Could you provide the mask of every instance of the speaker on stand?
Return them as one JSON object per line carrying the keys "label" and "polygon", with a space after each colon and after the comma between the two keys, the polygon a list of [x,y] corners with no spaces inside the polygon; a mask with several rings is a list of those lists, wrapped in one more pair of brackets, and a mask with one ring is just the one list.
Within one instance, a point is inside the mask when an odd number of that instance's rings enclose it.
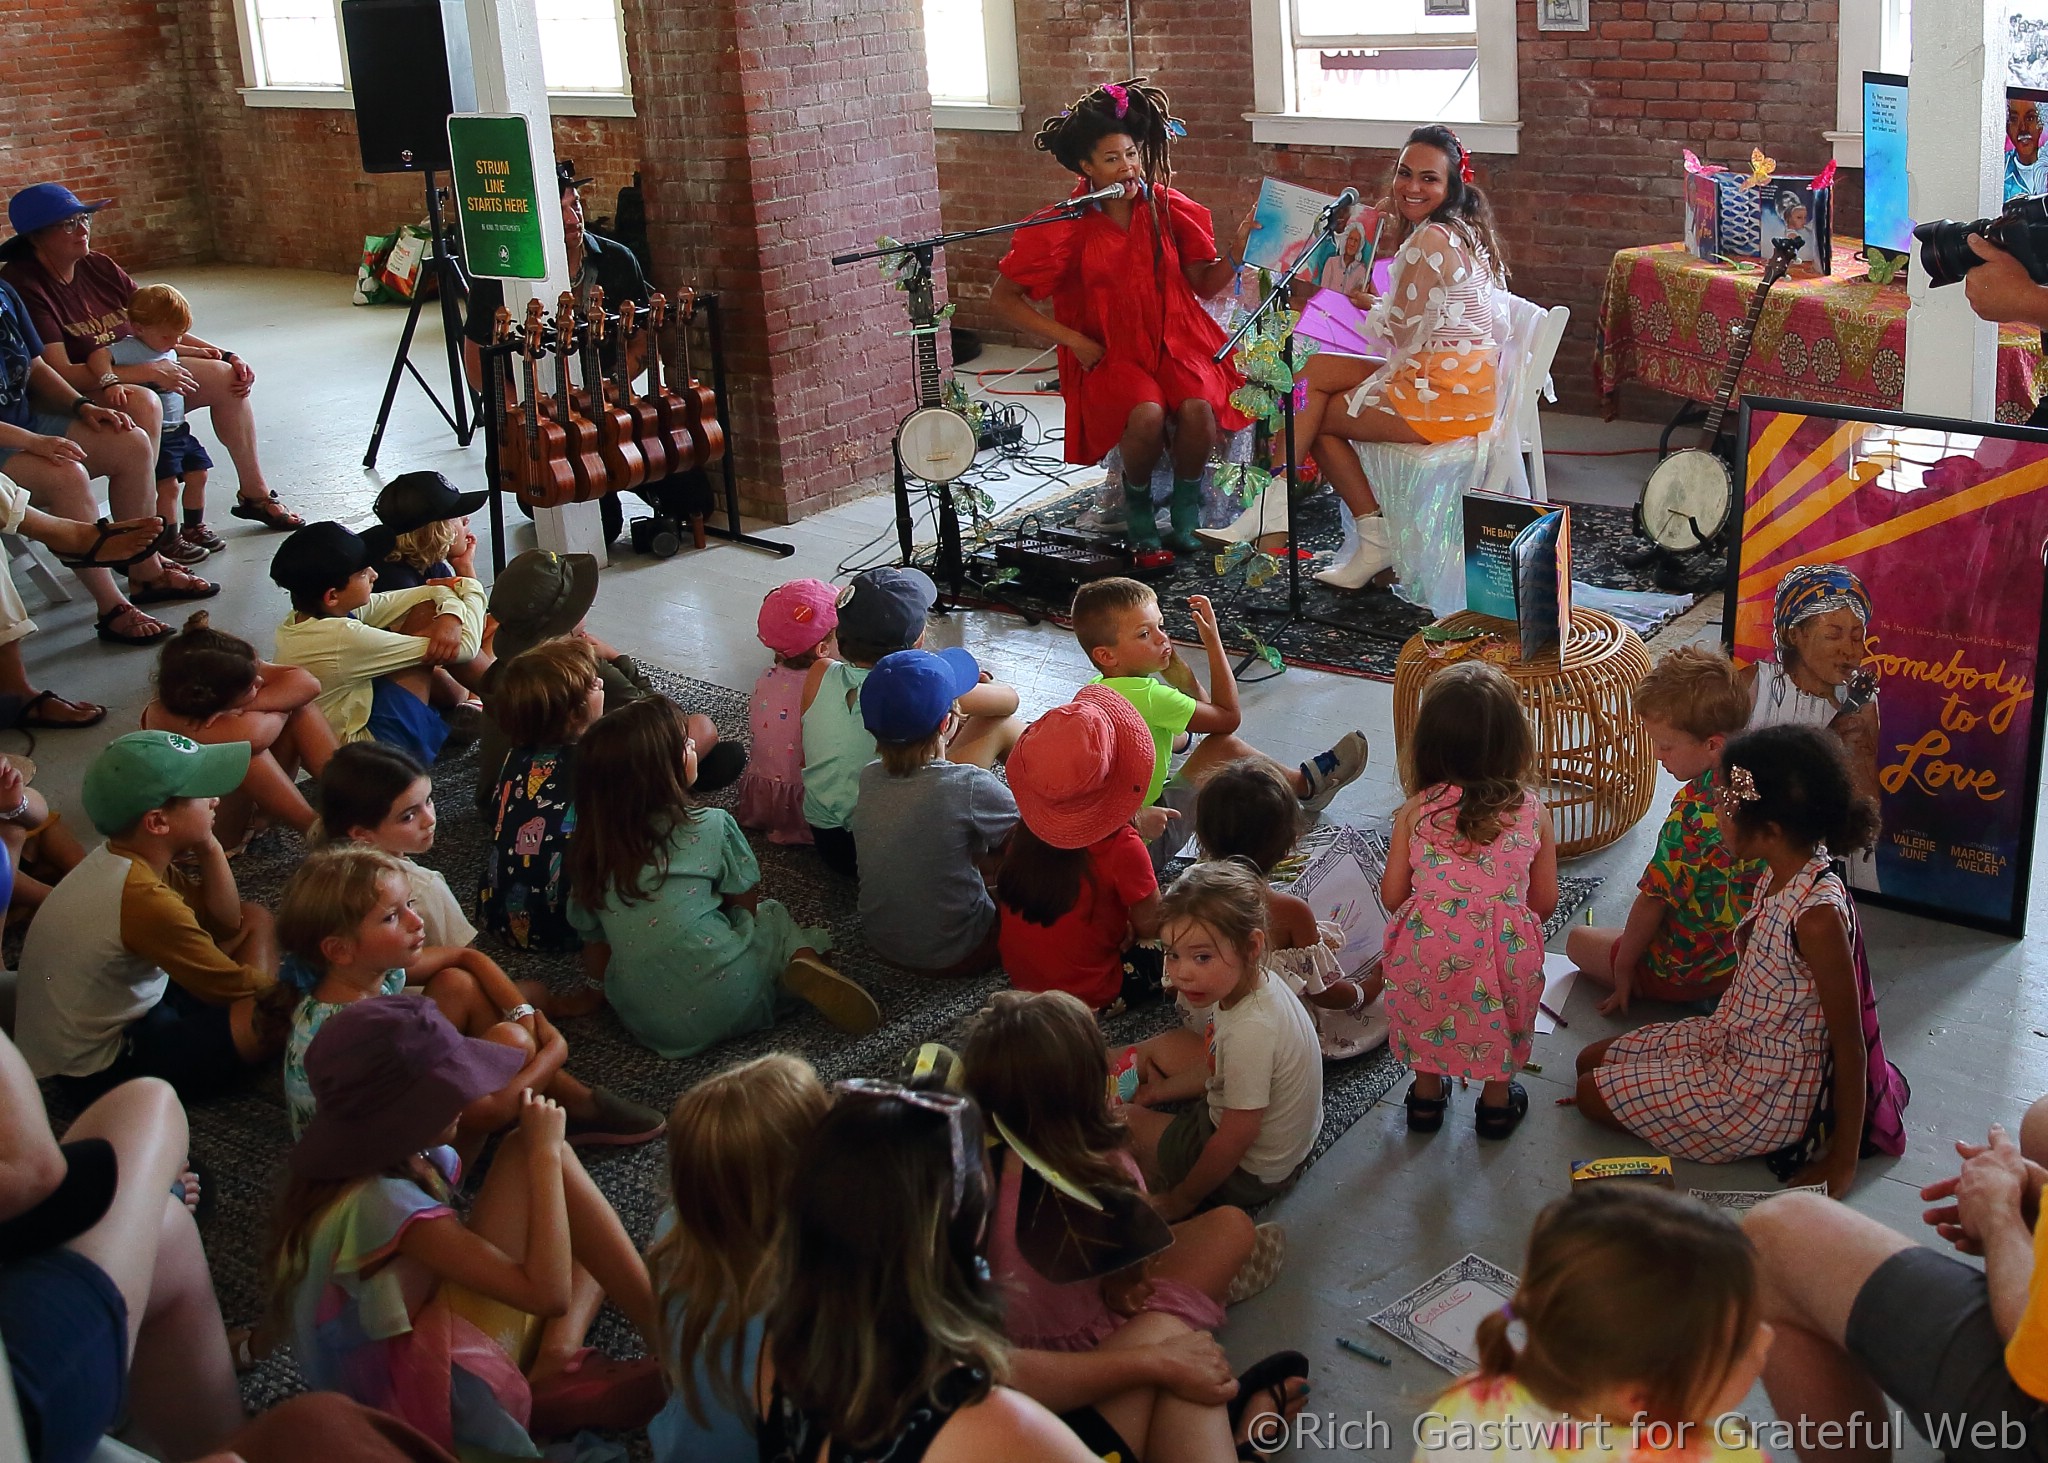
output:
{"label": "speaker on stand", "polygon": [[374,174],[414,172],[422,175],[430,233],[429,263],[436,277],[450,376],[452,414],[408,359],[424,298],[424,272],[416,285],[363,463],[374,468],[401,375],[409,370],[466,448],[472,437],[468,394],[462,371],[457,295],[467,295],[466,283],[444,233],[436,172],[450,167],[446,122],[451,113],[476,111],[475,86],[463,0],[342,0],[340,10],[364,171]]}

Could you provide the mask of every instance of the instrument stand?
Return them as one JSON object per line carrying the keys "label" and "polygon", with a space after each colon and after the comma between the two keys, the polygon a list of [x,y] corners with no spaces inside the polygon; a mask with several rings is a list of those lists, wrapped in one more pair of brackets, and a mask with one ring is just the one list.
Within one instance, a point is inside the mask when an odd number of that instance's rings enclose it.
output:
{"label": "instrument stand", "polygon": [[[960,231],[833,257],[832,265],[839,266],[885,257],[909,256],[913,268],[902,280],[909,294],[913,345],[919,333],[935,333],[940,323],[935,314],[926,314],[918,304],[929,299],[933,263],[937,250],[952,242],[1013,233],[1018,230],[1072,218],[1079,206],[1057,205],[1044,215],[972,230]],[[966,574],[959,519],[950,484],[918,480],[937,501],[938,539],[935,579],[942,595],[934,610],[942,614],[962,605]],[[892,436],[896,525],[901,564],[908,566],[913,562],[913,524],[910,494],[911,475],[905,468],[901,454],[900,433]],[[1004,598],[994,586],[983,585],[977,602],[1022,617],[1027,624],[1038,624],[1041,616]]]}
{"label": "instrument stand", "polygon": [[[743,530],[738,501],[719,296],[714,292],[696,295],[696,303],[708,311],[707,327],[712,359],[713,387],[726,446],[721,465],[726,500],[723,524],[707,520],[703,528],[709,535],[785,558],[794,555],[794,545],[753,535]],[[504,504],[505,489],[501,486],[500,441],[504,419],[502,386],[494,397],[487,393],[488,430],[484,432],[486,480],[490,488],[489,511],[494,572],[502,572],[507,561]],[[504,343],[481,346],[482,378],[486,383],[501,383],[505,375],[502,365],[523,349],[523,339],[517,332]],[[615,323],[617,317],[607,312],[607,320]]]}
{"label": "instrument stand", "polygon": [[425,269],[416,279],[413,294],[363,462],[366,470],[375,466],[402,372],[410,372],[456,435],[459,446],[467,447],[471,443],[475,424],[470,415],[471,394],[464,378],[461,355],[462,324],[457,314],[457,297],[468,293],[461,269],[452,251],[446,248],[435,171],[430,168],[423,173],[430,237],[428,260],[438,284],[439,303],[450,375],[452,414],[409,358],[425,297]]}
{"label": "instrument stand", "polygon": [[[1282,400],[1285,470],[1282,482],[1289,511],[1285,553],[1288,582],[1287,605],[1279,606],[1246,604],[1240,607],[1245,615],[1278,617],[1282,628],[1290,624],[1314,624],[1356,635],[1367,633],[1358,626],[1307,613],[1303,610],[1300,561],[1296,536],[1297,518],[1293,498],[1297,485],[1298,464],[1295,432],[1293,335],[1291,330],[1282,344],[1282,355],[1291,383]],[[1319,233],[1297,256],[1292,265],[1275,282],[1267,295],[1211,357],[1214,362],[1223,363],[1260,321],[1284,305],[1291,284],[1311,256],[1334,234],[1334,206],[1321,212]],[[1262,659],[1257,647],[1247,651],[1232,671],[1235,676]],[[1253,542],[1260,536],[1254,529]]]}

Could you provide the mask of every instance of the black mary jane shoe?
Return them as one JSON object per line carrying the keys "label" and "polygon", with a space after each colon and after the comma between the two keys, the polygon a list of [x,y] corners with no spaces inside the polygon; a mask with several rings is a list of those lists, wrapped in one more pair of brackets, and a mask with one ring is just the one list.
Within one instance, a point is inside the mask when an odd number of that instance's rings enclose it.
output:
{"label": "black mary jane shoe", "polygon": [[1501,1140],[1510,1137],[1528,1111],[1529,1101],[1527,1092],[1519,1082],[1510,1081],[1508,1103],[1504,1106],[1491,1106],[1482,1102],[1477,1104],[1475,1112],[1475,1130],[1481,1139]]}
{"label": "black mary jane shoe", "polygon": [[1420,1096],[1412,1083],[1404,1099],[1407,1116],[1407,1127],[1410,1132],[1428,1134],[1437,1132],[1441,1128],[1449,1102],[1450,1090],[1446,1079],[1441,1096],[1433,1099]]}

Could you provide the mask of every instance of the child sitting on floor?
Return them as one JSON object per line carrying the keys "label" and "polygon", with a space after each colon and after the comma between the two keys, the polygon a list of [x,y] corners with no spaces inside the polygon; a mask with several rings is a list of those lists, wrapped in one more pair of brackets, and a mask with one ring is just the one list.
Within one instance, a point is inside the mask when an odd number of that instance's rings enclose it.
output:
{"label": "child sitting on floor", "polygon": [[[183,392],[151,385],[163,408],[155,473],[157,514],[167,527],[156,551],[172,562],[185,566],[197,565],[226,544],[205,525],[205,490],[213,459],[191,431]],[[169,284],[138,287],[126,305],[132,333],[110,343],[111,364],[123,367],[178,360],[178,345],[192,328],[193,316],[188,298]]]}
{"label": "child sitting on floor", "polygon": [[[869,671],[886,654],[922,646],[928,614],[936,601],[936,588],[929,576],[913,568],[881,567],[856,576],[838,608],[838,649],[843,660],[817,660],[806,677],[801,700],[805,818],[820,856],[828,868],[847,877],[858,877],[857,854],[851,824],[862,768],[876,756],[875,742],[861,718],[858,693]],[[947,743],[947,756],[954,762],[989,768],[1006,753],[1022,729],[1015,689],[986,679],[958,700],[963,721]]]}
{"label": "child sitting on floor", "polygon": [[473,578],[387,594],[375,594],[376,564],[390,542],[381,528],[361,537],[336,522],[319,522],[295,530],[272,558],[271,579],[291,595],[293,610],[276,632],[279,662],[308,669],[324,688],[317,702],[341,743],[371,738],[406,751],[429,766],[440,754],[454,726],[474,736],[475,717],[465,714],[444,722],[439,709],[463,706],[433,673],[445,669],[459,685],[474,690],[492,658],[484,645],[484,590]]}
{"label": "child sitting on floor", "polygon": [[[401,1419],[441,1445],[495,1455],[538,1456],[530,1435],[643,1426],[662,1400],[658,1362],[615,1363],[583,1348],[583,1335],[608,1297],[643,1338],[655,1338],[658,1324],[646,1271],[616,1214],[567,1145],[564,1109],[537,1093],[513,1088],[512,1133],[498,1150],[465,1222],[455,1200],[464,1165],[452,1146],[464,1111],[514,1082],[525,1059],[517,1049],[462,1036],[431,1001],[415,995],[358,1002],[334,1016],[306,1052],[305,1075],[318,1111],[293,1149],[264,1254],[272,1323],[291,1343],[304,1378],[313,1388],[341,1391]],[[546,1318],[537,1355],[526,1372],[472,1317],[480,1299]]]}
{"label": "child sitting on floor", "polygon": [[489,813],[492,841],[476,900],[486,926],[524,950],[575,952],[583,943],[567,917],[569,895],[566,860],[576,822],[573,772],[577,741],[603,713],[604,691],[597,652],[586,640],[567,637],[548,641],[501,665],[493,679],[493,713],[513,745],[500,771],[497,792]]}
{"label": "child sitting on floor", "polygon": [[[1546,1207],[1535,1222],[1512,1302],[1477,1322],[1478,1368],[1433,1402],[1418,1425],[1415,1463],[1471,1463],[1478,1458],[1541,1457],[1563,1463],[1649,1459],[1662,1454],[1699,1463],[1763,1463],[1765,1456],[1745,1435],[1736,1411],[1760,1374],[1774,1334],[1762,1321],[1754,1254],[1738,1224],[1724,1212],[1640,1185],[1586,1184]],[[1470,1440],[1488,1437],[1545,1440],[1486,1449]]]}
{"label": "child sitting on floor", "polygon": [[[1385,984],[1377,971],[1357,981],[1345,977],[1336,957],[1344,944],[1343,930],[1333,923],[1319,924],[1306,900],[1271,887],[1275,869],[1295,849],[1299,805],[1277,766],[1261,756],[1223,765],[1203,784],[1195,803],[1195,834],[1204,859],[1239,861],[1261,877],[1265,890],[1270,941],[1265,963],[1307,1003],[1325,1057],[1346,1060],[1380,1045],[1387,1038],[1385,1010],[1374,1005]],[[1202,1013],[1182,1000],[1183,1015],[1197,1030],[1206,1023]]]}
{"label": "child sitting on floor", "polygon": [[1021,817],[1005,853],[995,891],[1000,905],[999,942],[1003,967],[1013,986],[1026,991],[1066,990],[1096,1012],[1110,1012],[1159,998],[1162,964],[1158,949],[1144,944],[1158,935],[1159,890],[1151,859],[1131,819],[1139,812],[1153,767],[1152,735],[1130,701],[1100,686],[1083,686],[1072,702],[1046,712],[1025,731],[1011,752],[1006,773]]}
{"label": "child sitting on floor", "polygon": [[43,795],[28,784],[35,769],[30,759],[0,755],[0,849],[4,851],[12,879],[5,906],[10,922],[26,923],[48,897],[53,887],[84,860],[87,852],[65,824],[61,814],[52,810]]}
{"label": "child sitting on floor", "polygon": [[[1144,805],[1150,811],[1138,824],[1150,847],[1155,870],[1160,870],[1185,842],[1186,832],[1169,826],[1190,809],[1198,786],[1219,765],[1259,753],[1236,734],[1241,721],[1236,684],[1209,599],[1197,594],[1188,601],[1209,664],[1210,686],[1207,694],[1164,632],[1156,593],[1147,585],[1129,578],[1107,578],[1082,585],[1075,594],[1071,612],[1075,635],[1098,673],[1096,680],[1132,702],[1146,722],[1155,743],[1155,762]],[[1304,807],[1318,812],[1365,769],[1368,748],[1363,733],[1347,733],[1335,746],[1284,776]]]}
{"label": "child sitting on floor", "polygon": [[377,848],[400,862],[409,881],[415,910],[423,922],[425,944],[436,947],[461,947],[473,944],[477,933],[442,873],[419,864],[415,857],[433,848],[437,825],[432,782],[424,768],[405,752],[373,742],[360,742],[338,749],[319,785],[321,841],[331,845],[355,843]]}
{"label": "child sitting on floor", "polygon": [[1475,1107],[1475,1129],[1481,1138],[1506,1139],[1527,1113],[1527,1092],[1514,1078],[1529,1058],[1543,986],[1543,924],[1558,903],[1555,840],[1549,814],[1528,785],[1534,757],[1534,737],[1512,681],[1493,665],[1469,660],[1439,671],[1425,684],[1402,772],[1409,797],[1396,816],[1380,893],[1388,913],[1382,967],[1392,1052],[1415,1076],[1405,1101],[1409,1131],[1430,1134],[1441,1128],[1454,1079],[1484,1083]]}
{"label": "child sitting on floor", "polygon": [[863,1035],[880,1024],[879,1008],[867,991],[825,963],[820,952],[831,948],[829,931],[798,927],[780,902],[760,897],[760,865],[730,812],[698,805],[692,793],[698,755],[681,710],[664,697],[650,697],[598,719],[579,744],[574,802],[578,831],[569,844],[570,922],[583,938],[586,979],[602,983],[611,1005],[634,1038],[666,1059],[691,1057],[724,1038],[770,1026],[785,993],[808,1002],[839,1029]]}
{"label": "child sitting on floor", "polygon": [[736,816],[742,827],[765,833],[771,843],[808,846],[813,839],[803,814],[802,696],[810,668],[833,654],[838,592],[832,585],[816,579],[797,579],[775,587],[764,598],[757,617],[757,636],[775,658],[755,683],[749,706],[750,762],[740,782]]}
{"label": "child sitting on floor", "polygon": [[223,800],[216,831],[227,848],[238,848],[245,839],[259,813],[304,835],[312,826],[315,812],[295,782],[300,769],[320,777],[337,746],[334,731],[315,703],[321,694],[321,683],[305,669],[262,662],[249,642],[211,626],[207,612],[198,611],[162,647],[155,683],[156,695],[141,715],[143,728],[175,733],[207,745],[244,741],[252,747],[250,766],[242,786]]}
{"label": "child sitting on floor", "polygon": [[377,563],[378,583],[385,593],[420,587],[438,578],[477,578],[474,563],[476,543],[467,519],[490,499],[487,489],[463,494],[440,472],[423,470],[401,474],[383,487],[373,505],[377,519],[391,537],[391,547]]}
{"label": "child sitting on floor", "polygon": [[[1265,882],[1238,863],[1198,863],[1175,881],[1162,898],[1161,924],[1167,980],[1188,1002],[1209,1015],[1205,1034],[1176,1027],[1139,1045],[1139,1087],[1125,1117],[1148,1175],[1167,1185],[1154,1202],[1169,1222],[1216,1203],[1254,1208],[1285,1192],[1309,1154],[1323,1123],[1322,1063],[1314,1026],[1301,1000],[1262,964],[1267,944]],[[1150,1111],[1152,1105],[1200,1096],[1205,1100],[1173,1117]]]}
{"label": "child sitting on floor", "polygon": [[1597,1008],[1603,1013],[1627,1013],[1632,996],[1682,1005],[1715,1000],[1726,990],[1736,965],[1734,933],[1754,897],[1763,864],[1735,859],[1723,840],[1715,807],[1720,785],[1718,763],[1728,738],[1743,729],[1750,710],[1733,664],[1716,651],[1686,645],[1664,654],[1634,693],[1633,706],[1660,764],[1681,782],[1622,930],[1574,927],[1567,938],[1567,955],[1594,982],[1612,992]]}
{"label": "child sitting on floor", "polygon": [[777,1052],[701,1080],[678,1098],[668,1123],[669,1205],[656,1224],[646,1261],[664,1317],[663,1358],[670,1388],[668,1402],[647,1429],[656,1463],[756,1463],[754,1383],[765,1315],[775,1285],[773,1241],[799,1148],[830,1107],[830,1098],[807,1061]]}
{"label": "child sitting on floor", "polygon": [[980,868],[998,858],[1017,821],[1017,802],[1002,781],[981,767],[949,761],[946,752],[959,698],[981,685],[980,666],[966,650],[899,650],[879,660],[861,688],[861,714],[880,754],[862,770],[851,827],[857,844],[888,852],[860,870],[859,909],[865,939],[883,958],[918,974],[962,976],[989,968],[997,959],[997,911]]}
{"label": "child sitting on floor", "polygon": [[[101,752],[86,773],[81,795],[86,814],[105,839],[52,890],[28,931],[20,961],[15,1040],[38,1080],[48,1080],[78,1107],[133,1077],[159,1077],[189,1103],[227,1090],[282,1049],[287,1006],[277,991],[278,956],[269,912],[240,900],[233,874],[213,827],[217,800],[241,786],[250,760],[246,742],[207,747],[171,733],[144,730],[118,738]],[[183,857],[196,864],[196,875],[172,866]]]}
{"label": "child sitting on floor", "polygon": [[1770,1156],[1775,1171],[1797,1183],[1824,1183],[1837,1199],[1847,1194],[1863,1149],[1903,1152],[1904,1079],[1884,1060],[1868,978],[1855,956],[1855,910],[1832,861],[1865,846],[1876,828],[1876,807],[1857,794],[1839,740],[1810,726],[1775,726],[1742,733],[1725,747],[1719,809],[1722,837],[1737,858],[1765,860],[1770,872],[1743,922],[1736,974],[1713,1015],[1651,1025],[1587,1047],[1578,1058],[1577,1104],[1581,1113],[1602,1126],[1630,1132],[1674,1156],[1708,1164]]}
{"label": "child sitting on floor", "polygon": [[356,1002],[419,988],[463,1033],[516,1048],[525,1056],[515,1081],[463,1112],[464,1149],[472,1158],[486,1137],[514,1119],[522,1090],[542,1091],[561,1104],[570,1117],[571,1142],[630,1146],[661,1135],[661,1114],[601,1088],[591,1088],[565,1071],[567,1042],[496,963],[474,948],[429,947],[403,862],[374,848],[350,844],[316,851],[294,872],[280,899],[277,940],[286,953],[279,976],[302,996],[293,1017],[283,1072],[292,1133],[300,1134],[315,1111],[305,1065],[306,1052],[326,1020]]}

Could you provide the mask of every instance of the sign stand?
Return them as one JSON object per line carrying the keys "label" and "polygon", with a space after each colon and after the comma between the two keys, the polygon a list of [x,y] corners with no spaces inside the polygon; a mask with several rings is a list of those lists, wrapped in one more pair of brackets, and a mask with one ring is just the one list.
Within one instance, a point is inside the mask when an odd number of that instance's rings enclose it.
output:
{"label": "sign stand", "polygon": [[462,329],[456,314],[456,295],[468,293],[459,265],[444,245],[439,195],[433,168],[424,172],[426,203],[430,227],[429,262],[438,282],[439,302],[450,374],[452,414],[410,360],[409,354],[424,304],[426,271],[417,276],[405,323],[363,461],[364,468],[374,468],[402,372],[410,372],[454,432],[460,445],[467,448],[473,436],[467,389],[463,376],[460,346]]}

